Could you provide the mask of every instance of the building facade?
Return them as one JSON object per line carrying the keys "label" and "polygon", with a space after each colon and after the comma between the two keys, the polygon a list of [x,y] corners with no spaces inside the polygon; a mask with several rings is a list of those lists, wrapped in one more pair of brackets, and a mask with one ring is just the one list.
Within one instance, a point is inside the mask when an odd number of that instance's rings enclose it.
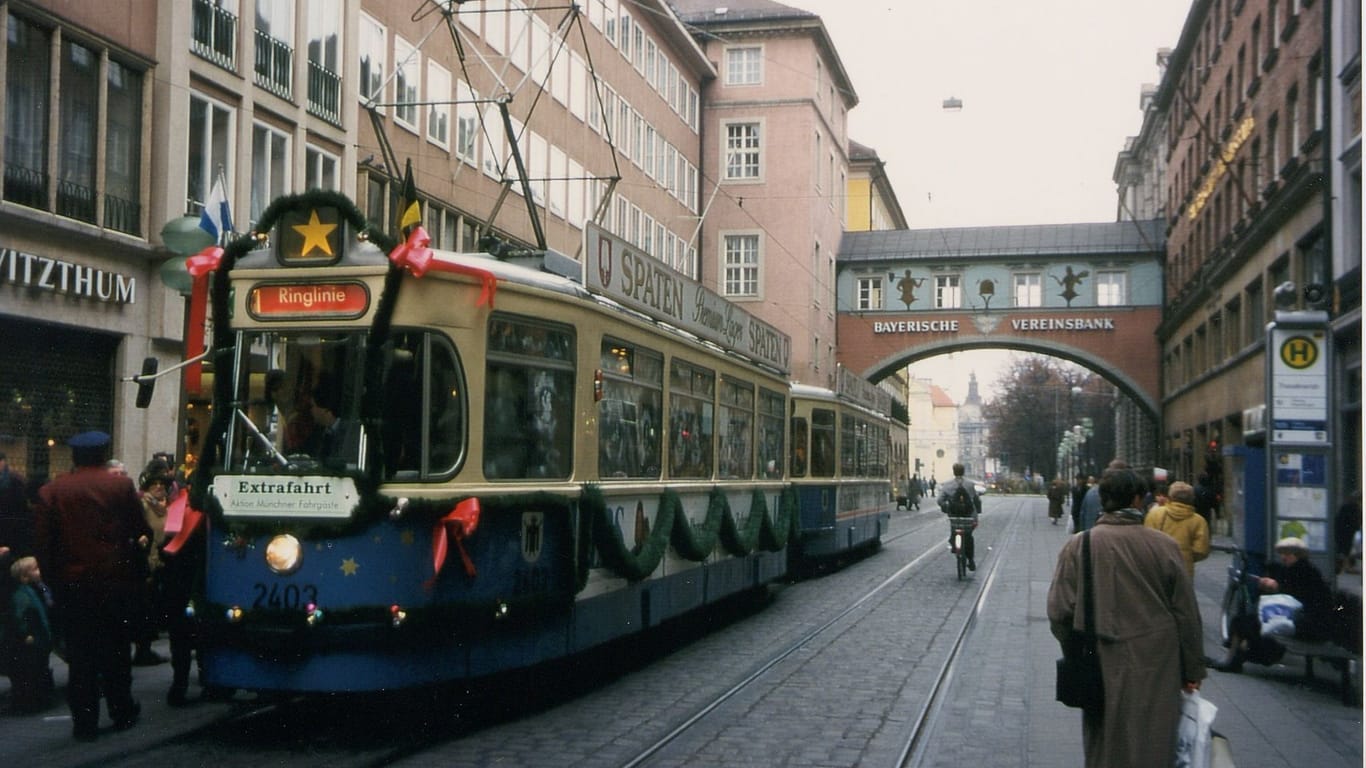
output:
{"label": "building facade", "polygon": [[803,383],[832,388],[836,366],[835,262],[845,222],[845,194],[849,178],[847,115],[858,99],[820,17],[768,0],[720,3],[713,0],[670,0],[683,22],[687,24],[717,71],[717,78],[704,88],[701,202],[705,218],[700,249],[703,283],[777,327],[793,330],[792,377]]}
{"label": "building facade", "polygon": [[[1158,54],[1163,78],[1152,100],[1145,103],[1144,128],[1120,157],[1134,159],[1120,188],[1122,206],[1157,193],[1166,224],[1165,311],[1158,333],[1163,351],[1162,435],[1159,462],[1181,480],[1207,475],[1230,497],[1229,447],[1243,443],[1245,411],[1255,411],[1267,402],[1265,331],[1277,308],[1276,289],[1289,282],[1293,288],[1279,309],[1328,309],[1338,334],[1339,391],[1346,396],[1336,417],[1342,450],[1334,474],[1337,495],[1351,490],[1360,463],[1359,356],[1359,236],[1352,257],[1338,250],[1349,245],[1335,242],[1329,176],[1341,175],[1341,159],[1360,134],[1349,127],[1341,150],[1334,150],[1328,124],[1335,93],[1343,114],[1360,113],[1343,84],[1357,80],[1346,63],[1333,70],[1326,44],[1328,3],[1293,0],[1198,0],[1192,6],[1175,49]],[[1339,226],[1359,229],[1359,207],[1341,212]],[[1350,169],[1343,183],[1350,194]]]}

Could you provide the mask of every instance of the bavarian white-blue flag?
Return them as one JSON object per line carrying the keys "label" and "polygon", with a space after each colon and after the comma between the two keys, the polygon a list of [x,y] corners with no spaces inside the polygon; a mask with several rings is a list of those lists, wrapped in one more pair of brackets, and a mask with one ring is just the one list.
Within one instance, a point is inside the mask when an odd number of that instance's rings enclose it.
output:
{"label": "bavarian white-blue flag", "polygon": [[225,233],[233,231],[230,209],[222,178],[220,174],[215,180],[201,213],[199,227],[214,236],[216,242],[221,242],[222,237]]}

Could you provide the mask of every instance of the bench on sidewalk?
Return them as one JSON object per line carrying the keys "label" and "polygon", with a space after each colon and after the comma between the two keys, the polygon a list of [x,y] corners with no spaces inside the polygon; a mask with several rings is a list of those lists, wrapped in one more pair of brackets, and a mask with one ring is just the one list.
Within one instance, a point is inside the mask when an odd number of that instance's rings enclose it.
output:
{"label": "bench on sidewalk", "polygon": [[1341,698],[1344,705],[1352,706],[1360,702],[1356,689],[1354,679],[1355,671],[1361,667],[1361,657],[1339,644],[1328,641],[1307,641],[1290,637],[1277,636],[1276,640],[1285,647],[1287,653],[1302,656],[1305,660],[1305,676],[1310,679],[1314,678],[1314,659],[1322,660],[1339,670]]}

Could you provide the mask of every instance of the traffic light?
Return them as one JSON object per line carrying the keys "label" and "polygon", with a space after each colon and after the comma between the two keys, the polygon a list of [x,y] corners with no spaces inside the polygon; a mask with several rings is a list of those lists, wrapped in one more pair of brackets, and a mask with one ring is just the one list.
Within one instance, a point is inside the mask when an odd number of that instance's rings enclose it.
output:
{"label": "traffic light", "polygon": [[921,460],[917,457],[915,460],[915,471],[917,474],[921,471],[922,464]]}

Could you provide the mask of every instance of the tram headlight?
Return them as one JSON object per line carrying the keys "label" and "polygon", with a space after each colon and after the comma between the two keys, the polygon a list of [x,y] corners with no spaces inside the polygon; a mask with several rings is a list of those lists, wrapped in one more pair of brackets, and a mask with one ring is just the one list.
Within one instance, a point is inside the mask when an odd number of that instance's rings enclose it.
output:
{"label": "tram headlight", "polygon": [[298,539],[291,534],[280,534],[271,539],[265,550],[265,559],[268,566],[273,572],[283,575],[292,573],[300,567],[302,559],[302,548]]}

